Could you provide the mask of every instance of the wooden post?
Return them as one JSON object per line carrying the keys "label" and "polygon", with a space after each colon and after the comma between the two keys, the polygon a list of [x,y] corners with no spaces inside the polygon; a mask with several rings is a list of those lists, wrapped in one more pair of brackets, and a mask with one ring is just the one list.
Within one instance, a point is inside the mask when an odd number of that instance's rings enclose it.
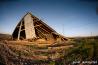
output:
{"label": "wooden post", "polygon": [[19,28],[18,35],[18,40],[20,40],[20,35],[22,23],[21,21]]}

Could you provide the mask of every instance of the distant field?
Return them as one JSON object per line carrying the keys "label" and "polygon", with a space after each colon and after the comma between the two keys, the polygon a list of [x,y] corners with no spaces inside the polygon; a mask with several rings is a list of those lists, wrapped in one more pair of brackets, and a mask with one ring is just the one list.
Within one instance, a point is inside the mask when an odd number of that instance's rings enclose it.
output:
{"label": "distant field", "polygon": [[11,39],[11,35],[9,34],[4,34],[0,33],[0,38],[1,42],[3,40],[10,40]]}

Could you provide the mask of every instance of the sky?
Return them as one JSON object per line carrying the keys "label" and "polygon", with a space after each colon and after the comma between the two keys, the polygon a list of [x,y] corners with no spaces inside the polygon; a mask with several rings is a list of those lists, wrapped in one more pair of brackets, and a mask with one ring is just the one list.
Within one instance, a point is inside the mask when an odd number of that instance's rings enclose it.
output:
{"label": "sky", "polygon": [[98,35],[98,12],[97,14],[96,9],[98,6],[98,1],[96,0],[0,0],[0,33],[3,33],[12,34],[17,24],[21,19],[27,12],[31,12],[32,14],[36,16],[47,24],[59,33],[66,36],[70,37],[77,36],[94,36]]}

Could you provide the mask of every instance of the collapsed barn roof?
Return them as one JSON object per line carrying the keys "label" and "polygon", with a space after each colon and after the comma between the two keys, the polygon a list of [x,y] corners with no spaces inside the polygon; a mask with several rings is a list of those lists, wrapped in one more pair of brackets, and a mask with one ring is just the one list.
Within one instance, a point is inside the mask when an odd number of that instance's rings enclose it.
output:
{"label": "collapsed barn roof", "polygon": [[37,38],[45,38],[45,39],[50,38],[57,39],[55,38],[60,37],[64,40],[65,40],[67,39],[63,36],[59,34],[53,29],[41,20],[39,19],[35,16],[30,13],[27,13],[20,21],[17,25],[13,33],[12,34],[13,39],[16,40],[30,39]]}

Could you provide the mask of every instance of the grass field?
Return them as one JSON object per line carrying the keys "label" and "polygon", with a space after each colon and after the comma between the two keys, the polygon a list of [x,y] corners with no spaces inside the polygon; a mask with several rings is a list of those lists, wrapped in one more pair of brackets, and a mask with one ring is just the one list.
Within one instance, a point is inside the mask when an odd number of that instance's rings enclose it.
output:
{"label": "grass field", "polygon": [[[12,64],[15,59],[16,61],[17,59],[17,62],[15,61],[15,63],[11,65],[17,65],[18,62],[18,65],[21,65],[22,62],[24,64],[22,65],[26,65],[24,63],[27,63],[27,65],[31,65],[33,64],[40,65],[44,65],[42,64],[47,65],[81,65],[79,64],[86,65],[98,65],[97,60],[98,62],[98,36],[93,36],[91,37],[77,37],[69,38],[69,41],[65,43],[61,44],[63,43],[57,43],[52,45],[46,44],[48,45],[43,44],[45,45],[39,46],[42,44],[38,45],[37,45],[33,42],[21,41],[23,42],[19,41],[18,42],[16,41],[9,41],[9,39],[8,40],[7,42],[4,41],[8,39],[7,38],[10,38],[8,37],[4,38],[3,36],[3,39],[0,38],[1,39],[0,44],[0,63],[7,63],[4,65],[10,65],[10,61]],[[23,61],[18,61],[20,60],[25,60]],[[9,58],[11,59],[13,60],[9,60]],[[4,46],[3,44],[4,42]],[[83,63],[84,62],[86,63]]]}
{"label": "grass field", "polygon": [[[98,60],[98,36],[94,36],[96,37],[83,37],[71,38],[71,42],[75,44],[77,46],[75,47],[71,49],[70,49],[66,52],[65,53],[64,60],[66,60],[61,62],[65,62],[67,64],[80,64],[78,63],[82,64],[82,62],[85,62],[84,64],[87,65],[96,65],[98,64],[97,62]],[[89,62],[86,63],[87,60]],[[90,61],[94,61],[95,62],[92,62]],[[90,64],[90,63],[90,62],[92,63]]]}

